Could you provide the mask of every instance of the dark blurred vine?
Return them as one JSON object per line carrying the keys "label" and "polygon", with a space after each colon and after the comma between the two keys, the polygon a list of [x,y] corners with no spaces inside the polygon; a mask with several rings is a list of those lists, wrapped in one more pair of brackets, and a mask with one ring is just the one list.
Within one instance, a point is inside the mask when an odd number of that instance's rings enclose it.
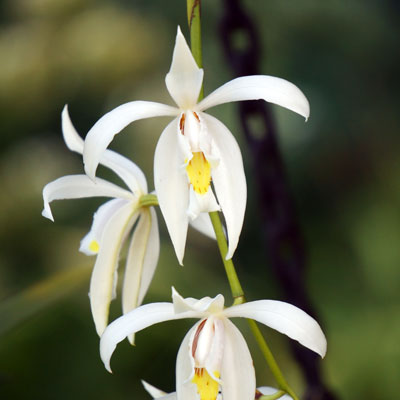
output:
{"label": "dark blurred vine", "polygon": [[[263,240],[268,253],[270,264],[285,294],[286,300],[316,317],[316,313],[307,294],[305,284],[305,274],[306,260],[304,242],[296,218],[293,202],[287,186],[284,167],[277,140],[277,130],[269,106],[263,101],[248,101],[239,103],[239,115],[242,126],[254,163],[254,172],[258,191],[260,216],[263,229]],[[219,26],[222,45],[235,77],[258,74],[261,51],[260,40],[254,24],[238,0],[223,0],[223,13]],[[326,386],[323,381],[318,356],[292,341],[291,346],[295,358],[301,367],[307,386],[304,398],[308,400],[330,400],[337,399]]]}

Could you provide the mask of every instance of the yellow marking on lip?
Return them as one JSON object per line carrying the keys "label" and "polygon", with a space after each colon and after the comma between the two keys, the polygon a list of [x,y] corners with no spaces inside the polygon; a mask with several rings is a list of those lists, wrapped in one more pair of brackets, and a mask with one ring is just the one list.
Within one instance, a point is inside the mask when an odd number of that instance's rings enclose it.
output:
{"label": "yellow marking on lip", "polygon": [[200,194],[206,194],[210,185],[211,181],[211,167],[209,162],[205,157],[203,152],[194,152],[192,158],[189,162],[186,168],[189,180],[193,187],[194,191]]}
{"label": "yellow marking on lip", "polygon": [[[197,385],[197,391],[200,396],[200,400],[216,400],[218,393],[219,383],[210,376],[205,368],[195,368],[195,373],[192,382]],[[220,378],[220,373],[216,370],[213,375],[217,378]]]}
{"label": "yellow marking on lip", "polygon": [[98,253],[99,249],[99,244],[96,240],[92,240],[89,245],[89,249],[94,253]]}

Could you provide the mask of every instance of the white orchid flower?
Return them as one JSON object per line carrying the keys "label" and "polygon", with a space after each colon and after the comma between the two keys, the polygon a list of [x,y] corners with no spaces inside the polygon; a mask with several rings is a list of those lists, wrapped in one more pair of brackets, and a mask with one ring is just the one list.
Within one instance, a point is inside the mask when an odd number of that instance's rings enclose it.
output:
{"label": "white orchid flower", "polygon": [[[142,379],[142,383],[146,391],[151,395],[153,399],[164,400],[177,400],[176,392],[171,393],[167,394],[167,393],[155,387]],[[268,386],[258,387],[255,393],[254,400],[258,399],[264,395],[273,395],[278,392],[278,389]],[[293,400],[291,396],[285,394],[278,399],[280,400]],[[221,395],[222,394],[218,393],[217,400],[221,399]]]}
{"label": "white orchid flower", "polygon": [[[156,213],[152,207],[140,207],[139,202],[141,196],[147,193],[147,183],[142,171],[131,161],[113,151],[107,150],[102,156],[100,163],[112,170],[125,182],[129,190],[119,187],[112,183],[101,179],[93,181],[85,175],[71,175],[62,177],[46,185],[43,190],[44,208],[42,215],[54,221],[50,206],[51,201],[62,199],[71,199],[102,196],[114,198],[101,206],[94,215],[92,227],[90,231],[81,241],[80,251],[88,255],[97,255],[91,278],[89,295],[93,317],[96,327],[97,333],[101,335],[108,323],[109,305],[115,294],[119,256],[121,248],[135,224],[137,222],[128,250],[122,292],[122,303],[123,313],[127,313],[141,304],[150,284],[158,261],[160,245]],[[68,148],[72,151],[82,154],[84,144],[83,140],[76,131],[70,120],[67,107],[62,111],[62,128],[64,139]],[[133,342],[133,335],[129,339]]]}
{"label": "white orchid flower", "polygon": [[196,400],[200,395],[200,400],[215,400],[220,390],[223,399],[236,400],[250,400],[254,399],[256,389],[254,368],[251,356],[246,343],[242,335],[229,319],[233,317],[251,318],[289,336],[323,357],[326,352],[326,339],[318,323],[305,312],[294,306],[284,302],[269,300],[260,300],[237,305],[224,309],[224,296],[218,295],[213,299],[206,297],[199,300],[191,298],[183,298],[172,288],[172,303],[154,303],[141,306],[111,323],[101,337],[100,348],[101,357],[107,370],[111,372],[110,359],[117,344],[126,337],[151,325],[164,321],[187,318],[201,318],[185,336],[179,350],[176,365],[177,400]]}
{"label": "white orchid flower", "polygon": [[[189,218],[195,220],[202,213],[221,210],[226,221],[228,241],[227,259],[231,258],[237,246],[243,223],[247,196],[246,182],[240,150],[235,139],[229,130],[220,121],[204,112],[208,108],[228,102],[261,99],[287,108],[303,116],[307,119],[309,115],[309,104],[303,93],[294,84],[279,78],[261,75],[241,77],[228,82],[197,103],[203,80],[203,69],[198,67],[178,26],[171,67],[165,79],[168,91],[178,107],[173,107],[155,102],[135,101],[124,104],[107,113],[90,129],[85,140],[84,159],[86,173],[94,180],[97,166],[103,153],[115,135],[133,121],[158,116],[172,116],[176,117],[162,132],[155,151],[154,166],[155,187],[160,205],[178,260],[182,265]],[[215,195],[211,186],[212,181]]]}

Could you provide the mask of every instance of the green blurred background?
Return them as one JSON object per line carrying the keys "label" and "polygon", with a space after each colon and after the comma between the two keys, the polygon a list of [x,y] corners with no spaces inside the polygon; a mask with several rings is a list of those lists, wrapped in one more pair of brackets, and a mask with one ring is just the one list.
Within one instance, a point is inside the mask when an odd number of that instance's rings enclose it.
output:
{"label": "green blurred background", "polygon": [[[55,224],[41,217],[41,190],[46,183],[62,175],[82,172],[82,158],[67,151],[61,136],[60,113],[67,102],[72,120],[82,136],[103,113],[124,102],[135,99],[152,100],[172,104],[163,81],[170,64],[177,24],[187,33],[185,2],[181,0],[0,0],[0,187],[0,398],[5,399],[150,399],[139,384],[142,378],[168,391],[174,390],[174,361],[180,342],[193,321],[170,322],[150,328],[137,335],[137,347],[131,348],[127,342],[119,345],[112,360],[114,375],[107,374],[101,362],[87,295],[89,276],[94,260],[78,253],[79,241],[89,229],[93,213],[103,199],[66,201],[54,203]],[[399,46],[399,4],[394,0],[321,0],[255,1],[243,1],[259,29],[263,48],[262,73],[283,77],[299,85],[311,102],[311,117],[308,123],[286,110],[274,106],[288,178],[308,250],[307,286],[328,338],[328,355],[322,363],[326,381],[342,400],[398,398],[400,373],[400,277]],[[231,299],[214,243],[191,230],[183,269],[178,266],[161,217],[162,248],[159,266],[146,301],[168,301],[172,284],[185,296],[201,297],[221,292]],[[249,203],[240,244],[234,258],[249,299],[282,298],[281,291],[269,268],[259,235],[260,230],[250,153],[242,146],[249,186]],[[232,77],[217,37],[223,4],[219,1],[203,0],[203,48],[206,94]],[[152,190],[152,158],[157,139],[168,119],[160,118],[136,122],[118,136],[111,146],[129,156],[145,171]],[[302,375],[288,350],[287,340],[274,332],[263,329],[286,375],[299,394],[303,389]],[[234,103],[211,110],[243,143]],[[247,338],[256,363],[258,384],[275,384],[263,363],[245,325],[237,322]],[[121,313],[118,299],[112,305],[113,318]],[[112,177],[104,169],[101,176]]]}

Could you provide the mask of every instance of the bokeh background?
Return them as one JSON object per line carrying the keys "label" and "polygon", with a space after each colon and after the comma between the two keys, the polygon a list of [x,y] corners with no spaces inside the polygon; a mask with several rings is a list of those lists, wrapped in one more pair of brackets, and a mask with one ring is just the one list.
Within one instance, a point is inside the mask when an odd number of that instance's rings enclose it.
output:
{"label": "bokeh background", "polygon": [[[67,102],[72,120],[82,137],[103,113],[131,99],[152,100],[172,104],[164,84],[178,23],[187,37],[186,10],[184,0],[0,0],[0,16],[0,398],[5,399],[150,399],[139,383],[142,378],[168,391],[174,390],[174,361],[179,344],[192,321],[177,321],[153,327],[137,335],[137,346],[133,348],[126,342],[119,345],[112,360],[114,375],[108,374],[101,363],[87,296],[89,277],[94,260],[78,253],[79,242],[90,227],[93,212],[103,199],[63,201],[54,203],[55,224],[41,217],[41,190],[46,183],[62,175],[82,172],[82,158],[68,151],[61,138],[60,113]],[[290,188],[307,248],[307,288],[328,338],[328,355],[322,363],[325,381],[341,400],[398,398],[400,371],[400,282],[399,41],[399,3],[394,0],[356,0],[250,1],[242,1],[258,28],[262,45],[262,73],[283,77],[299,85],[311,102],[311,117],[308,123],[286,110],[273,107]],[[215,243],[190,230],[184,268],[178,266],[161,217],[162,246],[159,267],[145,301],[168,301],[172,284],[185,296],[201,297],[222,292],[231,301]],[[282,292],[268,265],[268,256],[261,244],[252,162],[239,128],[236,105],[230,103],[209,112],[223,120],[241,142],[249,186],[249,204],[240,245],[234,257],[248,299],[273,298],[282,300]],[[220,1],[203,0],[203,45],[206,94],[233,77],[217,35],[224,4]],[[135,122],[116,138],[111,147],[132,158],[145,171],[152,189],[152,158],[158,136],[169,119],[161,118]],[[263,329],[280,364],[298,394],[305,388],[301,373],[288,349],[288,340],[271,330]],[[275,384],[263,362],[245,324],[239,323],[254,356],[259,384]],[[121,314],[118,299],[112,304],[112,318]],[[99,171],[104,177],[116,179],[105,170]]]}

